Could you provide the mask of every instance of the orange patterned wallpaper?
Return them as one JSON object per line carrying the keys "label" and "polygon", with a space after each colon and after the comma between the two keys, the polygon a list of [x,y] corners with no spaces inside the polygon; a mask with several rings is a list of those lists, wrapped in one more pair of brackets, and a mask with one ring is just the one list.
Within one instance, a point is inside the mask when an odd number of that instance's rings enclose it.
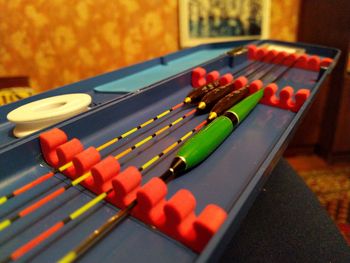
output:
{"label": "orange patterned wallpaper", "polygon": [[[0,0],[0,76],[23,75],[29,76],[33,87],[41,91],[59,86],[138,62],[163,55],[178,49],[178,2],[174,0],[150,0],[146,1],[138,0],[116,1],[102,0],[98,1],[92,0],[26,0]],[[289,40],[295,40],[297,7],[300,0],[271,0],[272,11],[271,24],[271,38]]]}
{"label": "orange patterned wallpaper", "polygon": [[296,41],[297,38],[298,20],[300,5],[300,0],[271,0],[271,13],[270,24],[271,22],[270,31],[270,38],[275,39],[287,41]]}

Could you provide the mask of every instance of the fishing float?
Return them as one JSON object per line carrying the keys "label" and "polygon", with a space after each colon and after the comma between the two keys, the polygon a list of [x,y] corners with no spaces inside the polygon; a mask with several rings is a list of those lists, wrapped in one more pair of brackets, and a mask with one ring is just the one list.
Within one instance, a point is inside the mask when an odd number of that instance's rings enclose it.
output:
{"label": "fishing float", "polygon": [[[222,114],[231,107],[248,95],[250,91],[249,90],[250,84],[248,84],[230,93],[223,98],[218,101],[212,108],[209,114],[208,121],[212,121],[214,119],[218,116]],[[268,82],[278,82],[298,61],[298,58],[293,53],[288,56],[284,53],[284,57],[266,73],[259,77],[260,81],[264,80],[269,77],[269,74],[281,63],[289,59],[291,61],[286,68],[275,77]]]}
{"label": "fishing float", "polygon": [[[113,189],[109,189],[109,190],[97,196],[92,200],[72,213],[67,217],[57,223],[50,228],[39,235],[12,253],[4,262],[12,261],[18,259],[35,247],[41,243],[60,229],[69,222],[77,218],[101,201],[105,199],[112,190]],[[155,162],[189,137],[197,131],[201,129],[207,122],[207,120],[205,120],[183,136],[178,140],[160,153],[138,168],[138,171],[141,172],[150,166]],[[75,180],[70,184],[62,188],[66,188],[64,191],[88,178],[88,177],[92,175],[91,171]],[[117,159],[121,158],[121,154],[125,154],[130,152],[137,147],[140,143],[128,148],[118,155],[113,158]],[[142,141],[147,141],[157,136],[157,132]],[[195,113],[196,109],[190,111],[187,116]],[[175,124],[172,123],[165,127],[170,127]],[[179,117],[175,122],[178,123],[180,119]],[[185,114],[182,118],[184,119],[186,115]],[[168,181],[168,179],[164,179],[164,181]],[[162,179],[164,178],[160,177]]]}
{"label": "fishing float", "polygon": [[[180,108],[185,104],[189,103],[191,100],[194,101],[199,99],[207,93],[213,86],[210,82],[209,84],[195,89],[187,95],[183,102],[177,104],[168,109],[154,117],[135,127],[114,138],[113,138],[97,147],[96,150],[101,151],[112,145],[133,134],[145,127],[158,120],[166,116],[172,112]],[[0,206],[4,204],[11,199],[24,193],[53,177],[56,173],[64,171],[72,166],[72,162],[68,162],[55,169],[54,169],[34,180],[0,197]],[[233,56],[239,55],[247,52],[247,48],[241,46],[231,50],[227,52],[228,55]],[[257,63],[255,61],[237,72],[240,72],[252,64]],[[220,81],[215,81],[215,86],[220,85]]]}
{"label": "fishing float", "polygon": [[[0,222],[0,232],[7,228],[20,219],[32,213],[49,202],[61,195],[65,192],[72,187],[76,186],[87,179],[92,176],[91,171],[88,171],[71,182],[65,186],[58,189],[18,212],[13,216],[9,218],[5,219]],[[194,114],[198,109],[195,109],[190,111],[181,117],[160,129],[151,135],[145,138],[139,142],[116,155],[113,157],[117,160],[125,156],[146,143],[157,136],[179,123],[186,118]],[[122,138],[124,138],[139,129],[143,125],[139,125],[139,126],[131,130],[128,134]],[[111,145],[113,143],[106,143],[99,147],[100,150],[105,148]],[[63,166],[63,171],[74,164],[71,162]],[[261,68],[261,66],[256,70],[249,74],[256,73]],[[242,68],[239,70],[234,73],[242,72]],[[188,97],[194,94],[190,92]],[[201,90],[206,90],[203,86]],[[202,95],[207,93],[203,91]],[[208,89],[207,92],[210,93]],[[268,54],[263,55],[267,56]],[[214,96],[217,98],[217,95]]]}
{"label": "fishing float", "polygon": [[[71,213],[66,217],[59,221],[53,225],[48,229],[44,231],[28,242],[17,249],[13,252],[6,258],[1,261],[1,263],[15,261],[19,259],[43,242],[66,225],[79,217],[91,209],[96,205],[102,201],[113,191],[112,187],[98,195],[90,201],[85,204]],[[194,128],[190,131],[185,134],[179,139],[175,142],[167,147],[160,153],[156,155],[138,168],[137,169],[139,173],[143,172],[154,164],[167,154],[172,151],[175,147],[179,145],[187,139],[193,134],[202,128],[207,122],[207,120],[204,120]]]}
{"label": "fishing float", "polygon": [[[256,106],[264,94],[263,89],[262,89],[249,96],[230,109],[223,115],[217,118],[185,143],[178,151],[170,166],[159,178],[166,183],[167,183],[179,177],[202,162],[214,152],[216,148],[220,145],[247,116]],[[66,263],[73,262],[86,252],[95,244],[100,240],[110,231],[125,219],[137,205],[137,201],[135,198],[127,207],[108,219],[104,224],[94,231],[74,249],[67,253],[63,258],[58,261],[61,263]]]}
{"label": "fishing float", "polygon": [[[23,209],[10,218],[5,219],[0,222],[0,232],[12,225],[16,221],[32,213],[44,205],[61,195],[65,192],[72,187],[79,185],[80,183],[84,181],[88,178],[92,176],[91,170],[73,180],[66,185],[61,187],[27,207]],[[114,156],[114,159],[118,160],[145,144],[156,137],[160,135],[171,128],[192,115],[198,110],[194,109],[184,115],[165,126],[133,145],[124,150],[120,153]]]}
{"label": "fishing float", "polygon": [[[247,116],[258,103],[263,96],[265,89],[261,89],[244,99],[221,116],[217,118],[206,127],[206,128],[190,139],[180,148],[176,156],[172,162],[168,170],[158,177],[166,183],[180,176],[185,172],[196,166],[207,158],[233,131]],[[124,209],[120,211],[115,215],[110,218],[101,226],[97,229],[74,249],[66,254],[59,262],[62,263],[67,263],[72,262],[82,255],[129,215],[134,207],[138,204],[136,198]],[[295,59],[289,66],[274,79],[275,82],[282,77],[296,63],[297,59]],[[263,79],[269,74],[265,73],[262,77]]]}
{"label": "fishing float", "polygon": [[[204,86],[193,90],[187,95],[183,101],[183,103],[187,104],[192,103],[199,103],[202,97],[213,90],[221,86],[223,86],[219,79],[214,81]],[[255,60],[251,62],[247,64],[247,65],[236,71],[232,72],[233,76],[239,74],[247,69],[252,66],[259,63],[261,61],[257,60]],[[267,51],[264,49],[262,49],[262,55],[261,60],[265,59],[268,55]]]}
{"label": "fishing float", "polygon": [[[64,171],[73,165],[72,162],[69,162],[56,169],[53,169],[49,172],[30,182],[16,189],[11,192],[0,197],[0,206],[4,204],[11,199],[20,195],[37,186],[52,177],[57,173]],[[96,148],[97,151],[101,151],[112,145],[133,134],[141,129],[162,118],[166,116],[172,112],[182,107],[185,104],[182,102],[177,104],[161,113],[154,117],[133,128],[114,138],[102,144]]]}
{"label": "fishing float", "polygon": [[[16,221],[32,213],[44,205],[61,195],[69,189],[79,184],[91,176],[91,172],[88,171],[71,182],[65,186],[58,189],[25,208],[11,217],[3,220],[0,223],[0,232],[12,225]],[[179,123],[186,118],[194,114],[198,109],[193,109],[181,117],[177,119],[169,124],[163,127],[151,135],[145,138],[139,142],[128,148],[114,157],[115,159],[119,159],[125,156],[143,145],[147,142]],[[116,138],[102,145],[95,150],[100,151],[115,143],[121,139],[117,138],[125,138],[143,127],[144,127],[151,123],[155,118],[159,119],[174,110],[174,106],[172,109],[166,111],[152,119],[136,127]],[[72,166],[74,162],[70,162],[60,167],[60,168],[54,172],[60,172]],[[44,174],[45,180],[38,180],[34,181],[37,185],[43,182],[54,175],[49,174],[49,176],[45,175]],[[205,86],[198,89],[202,91],[202,95],[206,94]],[[181,107],[184,103],[176,104],[176,108]]]}
{"label": "fishing float", "polygon": [[[204,111],[213,106],[223,97],[235,90],[235,86],[234,83],[230,83],[223,86],[220,86],[215,88],[211,90],[203,96],[201,100],[198,104],[197,109],[200,111]],[[256,74],[263,70],[267,67],[271,65],[269,64],[262,64],[245,75],[247,76],[251,76]],[[276,57],[276,53],[270,52],[272,53],[268,53],[261,59],[263,60],[267,60],[264,62],[273,62]]]}

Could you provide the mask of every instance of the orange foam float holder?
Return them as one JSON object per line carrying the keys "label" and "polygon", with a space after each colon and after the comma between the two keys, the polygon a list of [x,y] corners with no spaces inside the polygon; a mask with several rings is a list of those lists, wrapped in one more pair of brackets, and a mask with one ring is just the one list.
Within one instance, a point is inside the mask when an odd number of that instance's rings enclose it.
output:
{"label": "orange foam float holder", "polygon": [[[192,77],[192,85],[194,88],[198,88],[207,85],[216,81],[219,81],[220,86],[223,86],[228,84],[232,82],[234,78],[232,74],[231,73],[227,73],[221,76],[220,77],[220,73],[217,71],[211,71],[210,73],[206,74],[203,75],[205,76],[198,78]],[[198,74],[199,73],[195,74],[197,76]],[[206,70],[202,68],[204,71]]]}
{"label": "orange foam float holder", "polygon": [[[265,47],[258,47],[254,45],[248,45],[248,60],[259,60],[265,62],[269,62],[272,56],[278,56],[272,63],[280,64],[282,62],[283,65],[290,65],[293,58],[288,59],[284,59],[288,53],[282,51],[278,52],[274,50],[269,50]],[[295,67],[307,70],[315,71],[319,71],[321,67],[329,67],[333,63],[333,59],[327,57],[322,59],[318,56],[314,55],[300,54],[302,55],[293,54],[289,54],[294,56],[294,61],[297,57],[298,60]]]}
{"label": "orange foam float holder", "polygon": [[212,83],[220,78],[220,73],[217,71],[216,70],[212,71],[207,74],[205,69],[201,67],[196,67],[192,72],[192,76],[191,83],[194,88],[198,88],[206,85],[210,83]]}
{"label": "orange foam float holder", "polygon": [[234,78],[232,74],[231,73],[227,73],[223,75],[222,75],[219,80],[220,85],[223,86],[228,84],[232,82]]}
{"label": "orange foam float holder", "polygon": [[207,74],[205,78],[206,78],[206,83],[211,83],[219,79],[220,75],[221,74],[217,71],[215,70]]}
{"label": "orange foam float holder", "polygon": [[55,168],[59,167],[59,161],[56,150],[59,146],[67,142],[68,138],[66,134],[61,130],[57,128],[55,128],[40,134],[39,138],[41,150],[43,154],[43,156],[46,162],[51,166]]}
{"label": "orange foam float holder", "polygon": [[198,67],[192,70],[191,78],[191,81],[192,87],[197,88],[201,87],[207,84],[206,73],[207,73],[205,69],[201,67]]}
{"label": "orange foam float holder", "polygon": [[236,90],[241,88],[247,85],[248,81],[249,80],[245,77],[243,76],[238,77],[234,82],[233,85],[234,85],[234,89]]}
{"label": "orange foam float holder", "polygon": [[106,198],[106,200],[120,209],[124,209],[136,199],[137,204],[132,211],[131,215],[146,224],[154,226],[160,231],[189,247],[195,252],[200,253],[212,237],[216,233],[227,217],[226,211],[220,207],[214,204],[210,204],[205,207],[198,216],[195,213],[196,203],[196,199],[190,191],[183,189],[179,190],[171,197],[167,200],[168,187],[166,183],[157,177],[150,179],[146,184],[142,185],[142,174],[136,167],[130,166],[120,172],[120,164],[113,156],[109,156],[101,160],[100,154],[94,147],[90,147],[84,150],[81,142],[75,138],[68,141],[68,137],[61,129],[55,128],[41,134],[39,138],[44,159],[50,161],[49,165],[54,164],[56,168],[66,163],[62,162],[72,162],[71,166],[62,172],[68,177],[74,179],[88,172],[92,175],[88,177],[80,184],[95,194],[100,194],[104,192],[109,192]]}
{"label": "orange foam float holder", "polygon": [[207,75],[205,69],[201,67],[196,67],[192,72],[192,79],[191,81],[192,87],[197,88],[207,85],[216,81],[219,81],[220,86],[226,85],[232,82],[234,77],[231,73],[227,73],[221,76],[219,72],[215,70],[210,72]]}
{"label": "orange foam float holder", "polygon": [[[310,95],[310,90],[306,89],[299,89],[294,95],[294,90],[291,86],[287,86],[281,89],[278,97],[277,95],[278,87],[276,83],[269,83],[264,89],[264,93],[263,97],[260,101],[261,104],[263,104],[283,109],[288,110],[295,112],[298,112],[307,99]],[[249,86],[249,93],[251,94],[259,90],[263,87],[263,82],[260,80],[254,80]]]}

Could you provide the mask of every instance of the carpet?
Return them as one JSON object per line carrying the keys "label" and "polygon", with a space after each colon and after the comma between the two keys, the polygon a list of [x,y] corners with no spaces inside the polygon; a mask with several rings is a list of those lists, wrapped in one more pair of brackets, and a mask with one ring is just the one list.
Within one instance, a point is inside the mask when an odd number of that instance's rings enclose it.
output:
{"label": "carpet", "polygon": [[309,187],[317,196],[321,204],[327,211],[350,246],[350,167],[345,167],[321,170],[299,171],[297,172],[304,180]]}

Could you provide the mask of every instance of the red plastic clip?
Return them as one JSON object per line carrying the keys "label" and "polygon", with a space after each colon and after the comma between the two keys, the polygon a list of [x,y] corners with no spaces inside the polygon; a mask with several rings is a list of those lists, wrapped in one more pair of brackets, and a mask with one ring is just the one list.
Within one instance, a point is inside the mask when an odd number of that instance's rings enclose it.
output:
{"label": "red plastic clip", "polygon": [[159,228],[164,224],[165,217],[164,214],[164,206],[166,203],[167,186],[161,179],[157,178],[153,178],[139,189],[137,193],[137,200],[138,204],[133,211],[133,215],[137,218],[144,222],[155,226]]}
{"label": "red plastic clip", "polygon": [[195,239],[189,241],[191,242],[188,245],[196,252],[201,252],[205,247],[210,240],[219,229],[227,217],[226,211],[215,205],[211,204],[207,206],[200,214],[194,222],[193,226],[195,234]]}
{"label": "red plastic clip", "polygon": [[267,105],[297,112],[301,107],[309,96],[311,91],[307,89],[300,89],[294,96],[294,102],[293,97],[294,89],[289,86],[284,87],[279,94],[279,99],[276,94],[278,87],[275,83],[271,83],[266,87],[264,91],[264,95],[260,102]]}
{"label": "red plastic clip", "polygon": [[212,71],[206,75],[206,83],[208,83],[208,84],[213,82],[218,79],[219,79],[220,75],[221,74],[217,71]]}
{"label": "red plastic clip", "polygon": [[275,59],[273,58],[276,58],[279,52],[275,50],[270,50],[266,53],[268,54],[263,58],[263,61],[269,63],[273,63],[271,62]]}
{"label": "red plastic clip", "polygon": [[282,64],[286,66],[291,66],[295,61],[299,59],[299,55],[292,53],[293,54],[289,54],[287,58],[284,60]]}
{"label": "red plastic clip", "polygon": [[[188,246],[195,251],[200,252],[206,245],[211,238],[217,231],[227,217],[226,212],[222,209],[214,205],[208,205],[197,218],[195,212],[196,201],[193,195],[188,191],[183,189],[178,191],[169,201],[165,200],[168,191],[167,186],[160,178],[153,178],[141,188],[141,179],[142,175],[136,167],[129,167],[115,177],[120,165],[112,164],[117,168],[113,171],[107,171],[108,175],[100,179],[101,181],[105,179],[109,180],[114,177],[112,184],[114,190],[106,199],[121,209],[123,209],[133,202],[136,197],[137,204],[131,212],[133,216],[147,224],[153,225],[166,234]],[[101,162],[92,169],[95,181],[97,180],[94,170],[98,165],[102,167],[96,169],[103,169],[103,163]],[[111,158],[108,162],[113,162]]]}
{"label": "red plastic clip", "polygon": [[227,73],[222,76],[221,77],[219,81],[221,87],[222,86],[223,86],[228,84],[232,82],[234,78],[232,74],[231,73]]}
{"label": "red plastic clip", "polygon": [[260,61],[266,56],[268,52],[267,48],[263,47],[262,48],[258,48],[256,52],[256,57],[255,55],[256,60],[260,60]]}
{"label": "red plastic clip", "polygon": [[206,71],[205,69],[201,67],[196,67],[198,68],[193,69],[192,74],[192,80],[191,82],[193,87],[196,88],[201,87],[205,85],[206,85],[206,78],[205,80]]}
{"label": "red plastic clip", "polygon": [[320,63],[320,67],[329,67],[332,62],[333,64],[333,59],[329,58],[323,58],[321,62]]}
{"label": "red plastic clip", "polygon": [[269,105],[274,107],[278,105],[279,101],[275,94],[276,94],[277,90],[278,90],[278,86],[274,83],[271,83],[267,85],[264,90],[264,94],[262,99],[259,101],[263,104]]}
{"label": "red plastic clip", "polygon": [[201,67],[198,67],[192,70],[192,78],[197,79],[204,77],[205,77],[206,73],[206,70],[205,69]]}
{"label": "red plastic clip", "polygon": [[74,138],[69,141],[63,144],[56,148],[56,152],[58,159],[58,165],[61,166],[73,160],[74,156],[75,156],[80,153],[85,149],[79,139]]}
{"label": "red plastic clip", "polygon": [[320,58],[317,56],[310,56],[307,63],[307,67],[309,70],[318,71],[320,70],[320,66],[321,62]]}
{"label": "red plastic clip", "polygon": [[243,76],[241,76],[235,80],[234,83],[234,89],[236,90],[241,88],[247,85],[248,81],[249,80],[245,77]]}
{"label": "red plastic clip", "polygon": [[294,92],[293,88],[289,86],[286,86],[280,91],[279,96],[279,100],[277,105],[276,106],[283,109],[289,110],[294,106],[294,102],[292,101],[292,97]]}
{"label": "red plastic clip", "polygon": [[279,51],[275,58],[272,62],[274,64],[279,64],[283,61],[288,57],[288,53],[284,51],[280,51],[280,53]]}
{"label": "red plastic clip", "polygon": [[250,83],[249,88],[249,94],[252,94],[261,89],[263,85],[263,82],[260,80],[254,80],[254,81]]}
{"label": "red plastic clip", "polygon": [[165,220],[164,224],[160,227],[162,231],[180,241],[186,242],[185,237],[188,237],[188,232],[193,231],[193,223],[196,218],[194,211],[196,205],[196,201],[193,195],[187,190],[181,189],[165,204],[164,208]]}
{"label": "red plastic clip", "polygon": [[192,79],[192,85],[194,88],[198,88],[206,85],[206,80],[205,78],[202,78],[198,79]]}
{"label": "red plastic clip", "polygon": [[131,166],[123,170],[125,171],[120,172],[118,176],[112,180],[112,185],[114,190],[114,194],[111,201],[114,204],[118,207],[122,209],[126,207],[136,198],[136,194],[139,189],[141,185],[142,175],[136,167]]}
{"label": "red plastic clip", "polygon": [[59,168],[59,162],[56,151],[56,148],[61,145],[67,142],[68,138],[64,131],[61,130],[57,128],[54,128],[39,135],[39,138],[41,149],[43,156],[44,160],[51,166],[55,168]]}
{"label": "red plastic clip", "polygon": [[256,58],[257,47],[254,45],[248,45],[248,59],[251,60],[255,60]]}
{"label": "red plastic clip", "polygon": [[[72,160],[73,165],[62,172],[66,175],[66,176],[72,179],[74,179],[82,175],[90,170],[93,166],[99,162],[101,157],[98,151],[93,147],[90,147],[85,150],[81,152],[74,156]],[[82,184],[84,185],[88,182],[93,180],[92,177],[88,177]]]}
{"label": "red plastic clip", "polygon": [[297,91],[294,97],[295,97],[295,101],[294,105],[290,110],[294,112],[298,112],[299,110],[302,106],[309,96],[310,94],[310,90],[306,89],[301,89]]}
{"label": "red plastic clip", "polygon": [[120,170],[120,165],[118,161],[112,156],[109,156],[99,162],[91,168],[91,172],[93,180],[86,180],[85,184],[87,188],[94,192],[94,193],[99,194],[103,192],[107,192],[108,190],[112,188],[112,179],[116,176],[117,176]]}
{"label": "red plastic clip", "polygon": [[165,222],[160,228],[163,232],[185,244],[196,252],[201,252],[212,237],[218,230],[227,217],[227,213],[221,208],[215,205],[208,205],[197,218],[195,212],[196,201],[193,195],[188,190],[181,189],[165,204],[164,208]]}
{"label": "red plastic clip", "polygon": [[308,69],[308,61],[309,59],[307,55],[305,54],[301,54],[303,55],[300,55],[296,62],[295,67],[303,69]]}

